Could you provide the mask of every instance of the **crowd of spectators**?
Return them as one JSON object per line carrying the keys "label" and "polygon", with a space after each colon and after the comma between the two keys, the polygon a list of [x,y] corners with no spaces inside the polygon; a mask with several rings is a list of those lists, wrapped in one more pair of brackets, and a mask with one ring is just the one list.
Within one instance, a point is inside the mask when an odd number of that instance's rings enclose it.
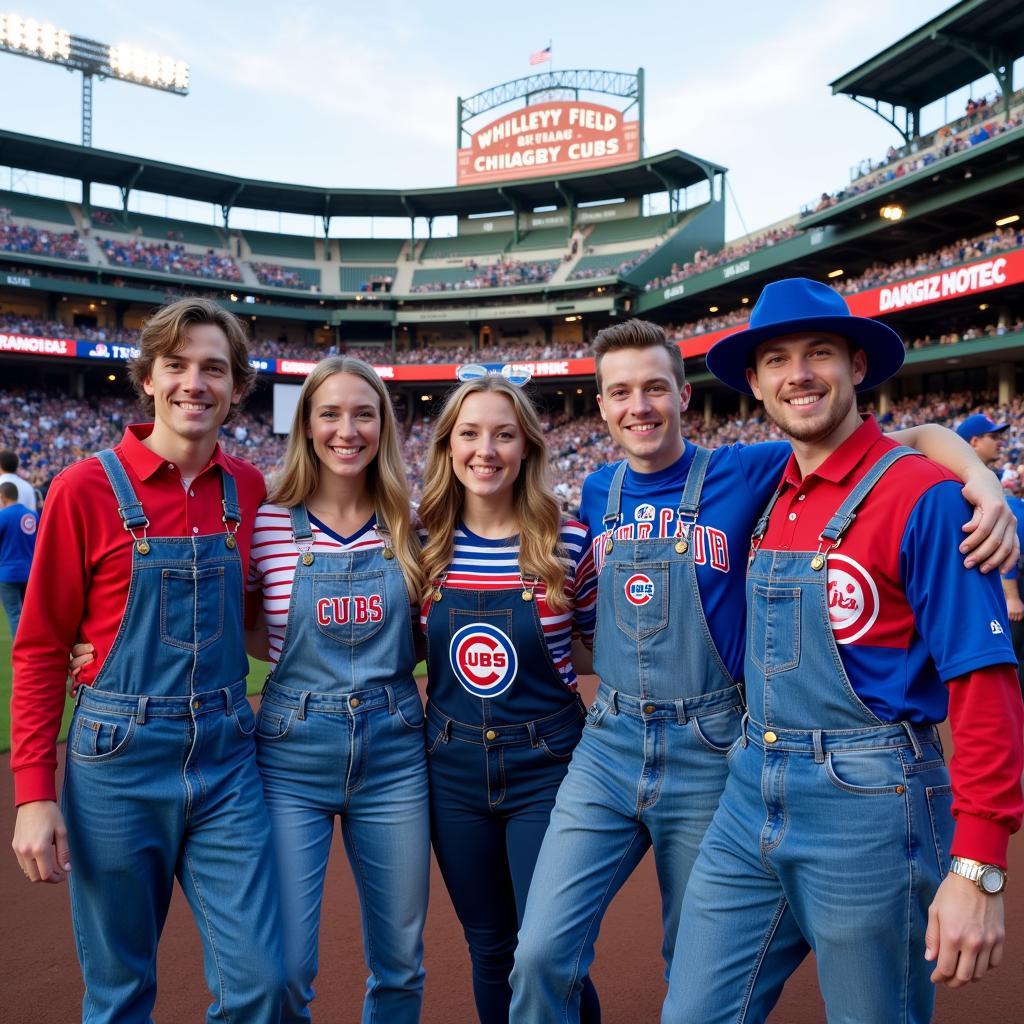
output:
{"label": "crowd of spectators", "polygon": [[77,231],[67,232],[58,232],[15,223],[11,220],[11,210],[0,206],[0,251],[37,255],[69,260],[87,261],[86,248]]}
{"label": "crowd of spectators", "polygon": [[369,276],[359,283],[358,291],[362,293],[390,293],[394,284],[394,277],[390,274],[374,274]]}
{"label": "crowd of spectators", "polygon": [[851,294],[859,291],[978,259],[1000,252],[1024,246],[1024,222],[1002,228],[995,228],[980,235],[958,240],[933,251],[890,263],[875,262],[860,274],[832,285],[843,294]]}
{"label": "crowd of spectators", "polygon": [[238,283],[242,280],[238,265],[232,257],[210,249],[203,253],[188,252],[183,245],[166,242],[149,242],[141,240],[125,241],[96,238],[110,265]]}
{"label": "crowd of spectators", "polygon": [[[567,281],[585,280],[626,275],[638,266],[651,255],[657,246],[653,246],[624,260],[616,261],[614,254],[609,255],[609,263],[596,266],[578,267],[568,275]],[[592,249],[588,248],[583,251],[585,256],[592,255]]]}
{"label": "crowd of spectators", "polygon": [[793,237],[797,232],[793,224],[786,224],[727,245],[716,252],[712,253],[704,249],[697,250],[692,261],[685,262],[681,265],[673,264],[666,274],[653,278],[645,284],[645,291],[652,291],[669,286],[706,271],[735,262],[763,248],[770,247]]}
{"label": "crowd of spectators", "polygon": [[[934,142],[925,150],[901,157],[899,151],[891,149],[882,165],[867,176],[861,177],[833,193],[824,192],[815,205],[802,210],[802,217],[818,212],[931,166],[953,155],[964,152],[988,140],[1024,126],[1024,108],[1017,110],[1007,121],[1001,115],[981,122],[978,111],[964,120],[968,124],[961,130],[955,130],[950,126],[945,126],[936,133]],[[991,106],[987,105],[986,113],[991,113]]]}
{"label": "crowd of spectators", "polygon": [[277,287],[306,289],[308,286],[301,276],[294,270],[273,263],[251,262],[251,266],[261,285]]}
{"label": "crowd of spectators", "polygon": [[559,265],[557,260],[531,262],[512,259],[501,259],[496,263],[482,266],[470,259],[463,266],[473,275],[464,279],[427,282],[410,286],[411,293],[430,293],[541,284],[547,282]]}
{"label": "crowd of spectators", "polygon": [[[132,399],[118,397],[91,397],[80,401],[51,390],[15,388],[0,390],[0,447],[10,447],[19,454],[23,474],[34,486],[45,489],[51,478],[65,466],[119,440],[126,424],[141,417]],[[983,411],[999,422],[1008,422],[1003,456],[995,469],[1024,475],[1024,398],[1015,396],[1009,405],[998,407],[994,392],[922,394],[894,402],[880,421],[886,430],[934,421],[952,427],[973,412]],[[596,467],[621,457],[597,413],[574,418],[559,414],[541,414],[550,455],[549,464],[556,493],[567,511],[576,511],[584,477]],[[268,477],[280,468],[286,439],[272,433],[270,410],[251,409],[243,411],[221,430],[223,448],[252,462]],[[683,432],[691,440],[706,447],[781,439],[777,428],[757,411],[745,417],[735,413],[714,416],[707,424],[701,414],[691,409],[683,417]],[[401,443],[413,496],[419,498],[432,426],[431,419],[418,415],[401,427]]]}
{"label": "crowd of spectators", "polygon": [[77,340],[118,344],[137,345],[138,332],[130,329],[121,329],[84,325],[70,327],[59,321],[40,320],[11,313],[4,314],[0,313],[0,333],[25,335],[30,337],[53,338],[71,338]]}

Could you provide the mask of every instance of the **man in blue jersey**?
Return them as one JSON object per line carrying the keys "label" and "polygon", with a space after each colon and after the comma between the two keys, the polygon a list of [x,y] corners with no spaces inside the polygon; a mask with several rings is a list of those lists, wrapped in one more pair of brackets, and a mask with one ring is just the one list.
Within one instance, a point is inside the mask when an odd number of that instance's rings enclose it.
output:
{"label": "man in blue jersey", "polygon": [[[593,473],[584,483],[580,518],[591,532],[599,575],[594,663],[601,685],[557,800],[534,874],[517,949],[510,1020],[519,1024],[578,1021],[580,981],[588,973],[601,920],[612,898],[648,850],[653,847],[661,893],[665,964],[671,963],[684,889],[701,839],[717,805],[727,775],[726,753],[740,733],[745,629],[744,569],[751,531],[792,451],[785,442],[704,450],[681,438],[681,418],[691,397],[679,348],[655,324],[633,319],[600,331],[594,344],[601,416],[627,458]],[[1001,540],[1014,531],[996,482],[953,438],[954,471],[970,470],[988,505],[1001,507],[996,535],[967,557],[994,569],[1006,555]],[[902,441],[923,445],[950,434],[938,427],[919,427],[903,433]]]}
{"label": "man in blue jersey", "polygon": [[18,487],[13,483],[5,480],[0,486],[0,601],[8,619],[12,640],[17,629],[34,549],[38,518],[37,514],[20,502]]}

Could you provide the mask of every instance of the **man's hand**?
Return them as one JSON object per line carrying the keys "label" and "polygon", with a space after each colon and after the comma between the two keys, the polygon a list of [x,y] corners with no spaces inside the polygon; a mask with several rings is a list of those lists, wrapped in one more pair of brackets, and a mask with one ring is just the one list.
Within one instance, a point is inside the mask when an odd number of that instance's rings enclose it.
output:
{"label": "man's hand", "polygon": [[71,862],[64,820],[56,801],[35,801],[21,805],[18,810],[12,846],[22,869],[27,878],[33,882],[60,883],[71,869]]}
{"label": "man's hand", "polygon": [[1024,620],[1024,602],[1019,595],[1013,596],[1008,594],[1006,598],[1008,617],[1011,622],[1019,622]]}
{"label": "man's hand", "polygon": [[72,648],[70,653],[69,670],[72,677],[77,680],[81,669],[95,660],[94,653],[95,649],[92,644],[85,642],[78,642]]}
{"label": "man's hand", "polygon": [[962,527],[963,531],[969,535],[960,545],[960,553],[967,555],[963,563],[967,569],[980,564],[982,574],[997,569],[1005,572],[1014,568],[1020,556],[1020,547],[1016,532],[1016,519],[1006,502],[1002,487],[994,473],[984,468],[972,476],[962,489],[963,496],[974,508],[972,519]]}
{"label": "man's hand", "polygon": [[1003,895],[986,895],[970,880],[955,874],[948,874],[940,886],[929,909],[925,957],[936,964],[930,980],[934,983],[942,983],[950,988],[956,988],[981,979],[988,970],[999,965],[1003,956],[1005,933]]}

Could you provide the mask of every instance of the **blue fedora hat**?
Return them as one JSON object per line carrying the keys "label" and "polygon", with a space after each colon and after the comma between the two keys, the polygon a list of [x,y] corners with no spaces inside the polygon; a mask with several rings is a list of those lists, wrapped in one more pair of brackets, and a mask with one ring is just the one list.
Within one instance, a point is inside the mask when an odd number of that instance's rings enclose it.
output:
{"label": "blue fedora hat", "polygon": [[902,339],[893,329],[876,320],[852,315],[844,298],[828,285],[805,278],[788,278],[766,285],[753,309],[747,328],[727,336],[712,346],[706,357],[708,369],[721,381],[736,390],[748,394],[752,393],[746,378],[746,369],[751,366],[754,349],[767,340],[790,334],[815,331],[834,333],[846,338],[867,354],[867,373],[857,390],[864,391],[877,386],[895,374],[904,363],[905,349]]}

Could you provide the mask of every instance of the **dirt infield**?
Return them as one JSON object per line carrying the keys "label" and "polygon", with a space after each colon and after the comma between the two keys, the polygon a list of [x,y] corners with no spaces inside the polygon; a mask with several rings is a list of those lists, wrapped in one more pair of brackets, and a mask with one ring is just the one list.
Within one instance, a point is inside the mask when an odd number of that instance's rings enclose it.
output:
{"label": "dirt infield", "polygon": [[[82,987],[75,956],[65,886],[31,886],[23,880],[12,853],[0,855],[0,884],[4,924],[3,965],[0,971],[0,1017],[12,1024],[68,1024],[79,1018]],[[601,996],[605,1024],[644,1024],[657,1022],[664,989],[660,951],[659,899],[652,858],[648,855],[610,909],[602,931],[593,976]],[[329,868],[321,940],[321,968],[313,1017],[322,1024],[358,1022],[364,982],[358,903],[342,846],[337,840]],[[958,992],[940,992],[935,1020],[941,1024],[1002,1024],[1021,1019],[1024,1002],[1024,839],[1011,846],[1010,881],[1007,896],[1009,953],[1002,967],[982,983]],[[435,865],[432,876],[432,896],[425,938],[427,977],[423,1024],[470,1024],[474,1021],[468,959],[463,938]],[[185,901],[176,890],[161,948],[158,999],[153,1018],[161,1024],[199,1024],[208,1001],[202,978],[200,945]],[[790,982],[771,1020],[775,1024],[810,1024],[825,1020],[810,961]],[[10,836],[13,825],[11,782],[6,754],[0,764],[0,835]]]}

